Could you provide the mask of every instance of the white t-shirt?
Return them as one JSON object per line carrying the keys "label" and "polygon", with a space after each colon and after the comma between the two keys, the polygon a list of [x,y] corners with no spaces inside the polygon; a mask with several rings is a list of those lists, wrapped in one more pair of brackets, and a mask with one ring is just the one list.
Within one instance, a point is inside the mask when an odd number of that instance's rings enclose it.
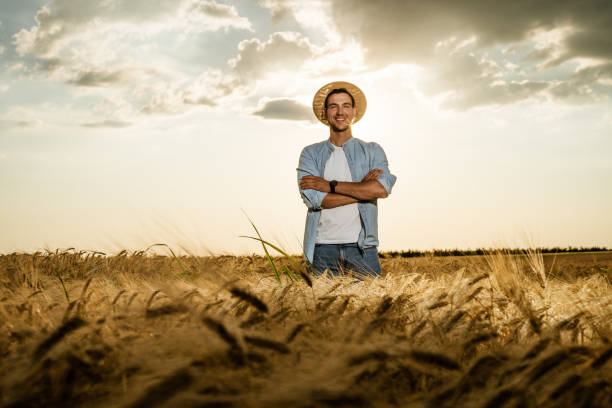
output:
{"label": "white t-shirt", "polygon": [[[360,230],[361,232],[361,221],[357,203],[350,204],[330,209],[322,209],[317,230],[316,243],[323,244],[332,244],[353,243],[358,241]],[[324,179],[329,181],[334,180],[346,182],[353,182],[350,170],[343,148],[333,145],[335,148],[325,166],[324,175]]]}

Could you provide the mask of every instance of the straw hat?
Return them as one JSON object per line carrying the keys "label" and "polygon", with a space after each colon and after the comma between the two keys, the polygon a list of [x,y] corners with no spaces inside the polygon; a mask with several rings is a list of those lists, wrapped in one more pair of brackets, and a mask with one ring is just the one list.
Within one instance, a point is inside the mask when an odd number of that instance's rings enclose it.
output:
{"label": "straw hat", "polygon": [[336,81],[337,82],[332,82],[325,85],[316,92],[313,101],[313,111],[318,120],[329,127],[329,123],[325,116],[325,99],[332,90],[337,89],[344,88],[353,96],[355,103],[356,113],[352,123],[358,122],[364,116],[367,106],[366,97],[360,88],[348,82]]}

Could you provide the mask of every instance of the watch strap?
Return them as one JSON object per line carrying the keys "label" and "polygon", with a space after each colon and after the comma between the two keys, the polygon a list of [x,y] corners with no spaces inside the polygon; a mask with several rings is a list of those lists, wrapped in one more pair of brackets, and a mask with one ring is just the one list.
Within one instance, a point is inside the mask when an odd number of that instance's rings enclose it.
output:
{"label": "watch strap", "polygon": [[333,180],[329,182],[330,187],[330,191],[331,193],[335,193],[335,188],[338,182],[336,181],[338,180]]}

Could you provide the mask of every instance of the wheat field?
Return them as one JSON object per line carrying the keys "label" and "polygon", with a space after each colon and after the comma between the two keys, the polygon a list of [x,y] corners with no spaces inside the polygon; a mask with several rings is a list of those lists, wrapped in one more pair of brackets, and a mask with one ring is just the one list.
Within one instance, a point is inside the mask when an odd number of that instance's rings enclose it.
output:
{"label": "wheat field", "polygon": [[534,251],[518,257],[496,252],[484,257],[398,259],[382,258],[383,278],[370,279],[314,277],[302,274],[302,259],[273,258],[279,271],[286,271],[277,282],[267,259],[259,256],[213,256],[209,257],[149,255],[143,251],[107,256],[101,253],[72,251],[0,255],[0,407],[48,406],[193,407],[565,407],[612,407],[612,257],[546,258]]}

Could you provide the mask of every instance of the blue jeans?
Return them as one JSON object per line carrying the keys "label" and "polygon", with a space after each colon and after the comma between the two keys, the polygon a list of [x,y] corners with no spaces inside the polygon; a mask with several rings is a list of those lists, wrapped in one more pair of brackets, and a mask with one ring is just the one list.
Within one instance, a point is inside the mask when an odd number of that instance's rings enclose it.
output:
{"label": "blue jeans", "polygon": [[316,275],[321,275],[327,268],[332,276],[338,276],[348,269],[353,270],[357,276],[368,276],[381,277],[381,269],[377,249],[376,247],[364,248],[363,252],[356,243],[349,243],[347,244],[316,244],[315,246],[312,266]]}

